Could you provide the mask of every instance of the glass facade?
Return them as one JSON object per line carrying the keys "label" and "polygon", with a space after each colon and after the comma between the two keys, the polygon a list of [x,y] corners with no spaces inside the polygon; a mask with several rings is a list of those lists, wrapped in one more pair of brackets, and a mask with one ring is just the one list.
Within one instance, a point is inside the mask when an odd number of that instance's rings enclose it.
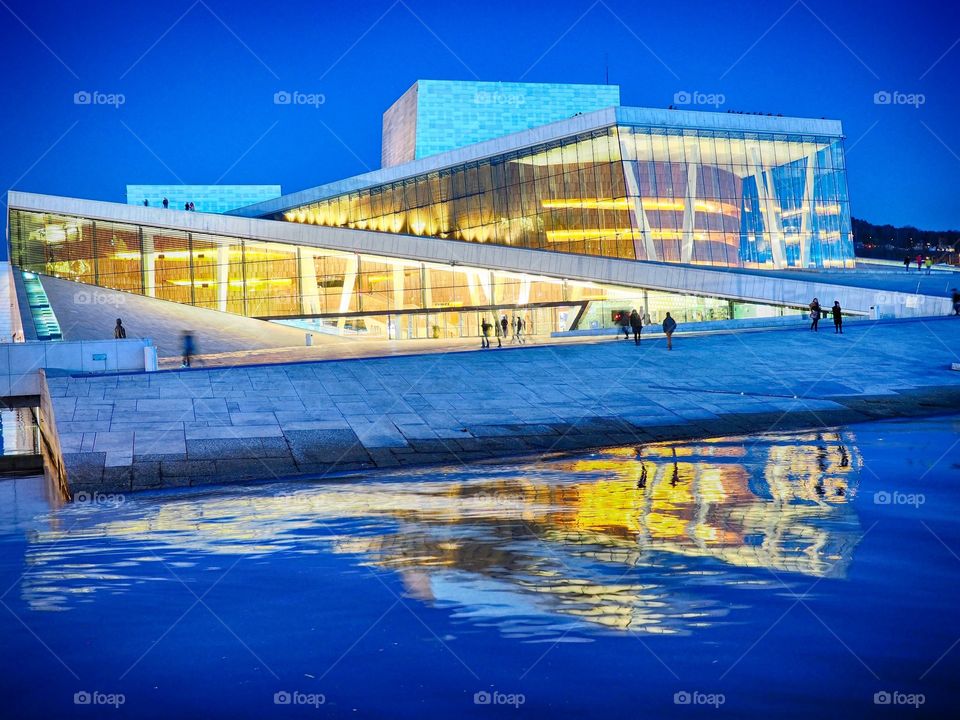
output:
{"label": "glass facade", "polygon": [[668,310],[680,323],[784,314],[785,308],[533,275],[335,250],[29,211],[9,209],[11,261],[23,270],[189,305],[260,318],[297,321],[301,326],[323,332],[356,333],[397,338],[476,336],[483,318],[519,317],[525,320],[527,334],[612,327],[614,312],[641,307],[657,323]]}
{"label": "glass facade", "polygon": [[297,222],[627,259],[736,267],[765,268],[853,267],[854,255],[841,137],[831,137],[631,126],[621,125],[328,198],[275,215],[274,219]]}

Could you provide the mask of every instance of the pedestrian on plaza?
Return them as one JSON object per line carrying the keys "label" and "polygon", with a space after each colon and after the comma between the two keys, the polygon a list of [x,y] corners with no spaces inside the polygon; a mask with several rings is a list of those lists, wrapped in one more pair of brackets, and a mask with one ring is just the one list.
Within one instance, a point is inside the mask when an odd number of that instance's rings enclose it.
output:
{"label": "pedestrian on plaza", "polygon": [[960,316],[960,291],[956,288],[952,288],[952,302],[955,316]]}
{"label": "pedestrian on plaza", "polygon": [[182,363],[181,367],[186,368],[191,367],[191,357],[195,354],[196,348],[194,337],[190,331],[184,331],[182,335],[182,346],[183,350],[182,355]]}
{"label": "pedestrian on plaza", "polygon": [[635,345],[639,345],[642,328],[642,320],[637,310],[634,307],[629,316],[629,323],[632,330]]}
{"label": "pedestrian on plaza", "polygon": [[921,270],[923,260],[923,256],[922,254],[918,254],[915,259],[917,264],[918,272]]}
{"label": "pedestrian on plaza", "polygon": [[924,265],[927,275],[931,275],[931,270],[934,262],[931,256],[927,256],[924,262]]}
{"label": "pedestrian on plaza", "polygon": [[502,331],[503,338],[508,338],[508,332],[509,322],[505,314],[503,314],[500,319],[499,323]]}
{"label": "pedestrian on plaza", "polygon": [[189,203],[190,202],[185,202],[184,205],[184,211],[188,211],[190,210]]}
{"label": "pedestrian on plaza", "polygon": [[195,212],[195,205],[193,201],[190,201],[189,204],[189,211],[194,212]]}
{"label": "pedestrian on plaza", "polygon": [[815,297],[809,305],[811,324],[810,330],[818,332],[818,325],[821,314],[821,307],[817,298]]}
{"label": "pedestrian on plaza", "polygon": [[526,324],[522,316],[517,318],[517,338],[519,343],[522,344],[525,342],[523,336]]}
{"label": "pedestrian on plaza", "polygon": [[622,310],[617,313],[618,321],[624,332],[624,339],[629,340],[630,338],[630,315],[626,310]]}
{"label": "pedestrian on plaza", "polygon": [[904,264],[905,270],[909,272],[911,261],[910,255],[906,255],[904,259]]}
{"label": "pedestrian on plaza", "polygon": [[514,314],[511,319],[511,344],[518,341],[518,317]]}
{"label": "pedestrian on plaza", "polygon": [[498,348],[502,347],[501,334],[501,327],[499,322],[494,318],[493,326],[495,333],[496,338],[498,342]]}
{"label": "pedestrian on plaza", "polygon": [[149,205],[149,201],[146,197],[143,201],[143,206],[148,207]]}
{"label": "pedestrian on plaza", "polygon": [[489,334],[490,336],[491,325],[485,316],[481,323],[481,329],[482,333],[481,335],[482,341],[481,348],[486,349],[490,347]]}
{"label": "pedestrian on plaza", "polygon": [[122,325],[122,321],[120,318],[116,318],[116,324],[114,330],[114,339],[126,339],[126,333],[125,329]]}
{"label": "pedestrian on plaza", "polygon": [[842,325],[842,310],[839,301],[835,301],[831,311],[833,320],[835,327],[835,333],[843,334]]}
{"label": "pedestrian on plaza", "polygon": [[169,205],[169,201],[165,196],[162,201],[162,205],[164,209],[168,209]]}
{"label": "pedestrian on plaza", "polygon": [[646,310],[645,310],[642,316],[642,322],[643,326],[647,326],[651,324],[651,320],[650,316]]}
{"label": "pedestrian on plaza", "polygon": [[667,349],[672,351],[672,336],[677,326],[677,324],[668,311],[662,324],[662,328],[667,340]]}

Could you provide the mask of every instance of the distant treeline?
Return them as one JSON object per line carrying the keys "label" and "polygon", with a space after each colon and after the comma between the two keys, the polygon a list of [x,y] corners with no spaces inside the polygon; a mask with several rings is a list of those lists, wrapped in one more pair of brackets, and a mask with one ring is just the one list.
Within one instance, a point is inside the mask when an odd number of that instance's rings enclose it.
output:
{"label": "distant treeline", "polygon": [[960,250],[960,230],[939,231],[921,230],[912,226],[896,227],[889,225],[875,225],[864,220],[852,218],[853,239],[857,256],[902,260],[905,255],[913,255],[919,253],[932,256],[936,261],[958,263],[958,250]]}

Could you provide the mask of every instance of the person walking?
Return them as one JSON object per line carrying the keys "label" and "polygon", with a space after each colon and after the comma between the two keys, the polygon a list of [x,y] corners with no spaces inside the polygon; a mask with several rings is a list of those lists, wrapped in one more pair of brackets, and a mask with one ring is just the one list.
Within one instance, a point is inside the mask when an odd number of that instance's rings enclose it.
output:
{"label": "person walking", "polygon": [[934,262],[931,256],[927,256],[924,262],[924,265],[927,275],[931,275],[931,270]]}
{"label": "person walking", "polygon": [[182,355],[182,363],[181,367],[186,368],[191,367],[191,359],[194,354],[196,349],[194,337],[190,331],[184,331],[182,335],[182,346],[183,350]]}
{"label": "person walking", "polygon": [[125,329],[122,324],[122,320],[120,318],[116,318],[116,324],[114,330],[114,339],[126,339],[126,333]]}
{"label": "person walking", "polygon": [[952,302],[955,316],[960,316],[960,291],[956,288],[952,288]]}
{"label": "person walking", "polygon": [[501,328],[502,332],[502,336],[505,340],[508,336],[509,322],[505,314],[503,314],[500,319],[499,324]]}
{"label": "person walking", "polygon": [[511,319],[511,344],[512,344],[518,341],[518,317],[514,314]]}
{"label": "person walking", "polygon": [[164,209],[168,209],[169,207],[169,201],[165,196],[162,201],[162,205]]}
{"label": "person walking", "polygon": [[639,345],[642,328],[642,321],[641,317],[636,309],[633,309],[630,314],[629,321],[633,334],[635,345]]}
{"label": "person walking", "polygon": [[525,322],[522,316],[517,318],[517,338],[519,343],[522,344],[525,342],[523,338],[523,334],[525,329]]}
{"label": "person walking", "polygon": [[491,329],[491,325],[485,317],[481,320],[481,337],[482,341],[481,346],[482,349],[486,349],[490,347],[489,335]]}
{"label": "person walking", "polygon": [[623,330],[625,340],[630,340],[630,314],[624,310],[618,311],[618,321]]}
{"label": "person walking", "polygon": [[910,255],[906,255],[904,259],[904,264],[905,270],[909,272],[911,261]]}
{"label": "person walking", "polygon": [[672,336],[677,326],[677,324],[668,311],[662,324],[662,328],[667,340],[667,349],[672,351]]}
{"label": "person walking", "polygon": [[835,333],[843,334],[842,325],[842,310],[839,301],[835,301],[831,311],[833,320],[835,327]]}
{"label": "person walking", "polygon": [[496,338],[498,342],[498,348],[502,347],[501,334],[501,327],[499,322],[494,316],[493,323],[493,327]]}
{"label": "person walking", "polygon": [[149,201],[146,197],[143,201],[143,205],[144,207],[148,207],[149,205]]}
{"label": "person walking", "polygon": [[821,307],[817,298],[815,297],[810,304],[810,313],[811,325],[810,330],[813,331],[818,332],[818,325],[821,314]]}
{"label": "person walking", "polygon": [[923,260],[923,256],[922,254],[918,254],[915,259],[917,264],[918,272],[921,270]]}

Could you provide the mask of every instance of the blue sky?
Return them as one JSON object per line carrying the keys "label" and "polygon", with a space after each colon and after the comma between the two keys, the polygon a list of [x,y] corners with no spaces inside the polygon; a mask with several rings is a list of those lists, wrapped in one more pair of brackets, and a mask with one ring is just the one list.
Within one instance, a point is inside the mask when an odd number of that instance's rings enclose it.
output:
{"label": "blue sky", "polygon": [[[956,80],[960,71],[960,16],[945,3],[798,1],[641,3],[634,0],[452,3],[429,0],[373,0],[369,2],[176,0],[154,3],[0,0],[0,57],[5,111],[0,116],[0,187],[123,202],[126,183],[280,183],[288,192],[363,172],[379,166],[381,113],[417,78],[602,83],[607,62],[610,82],[621,84],[623,104],[666,108],[680,91],[723,94],[726,108],[841,119],[847,136],[850,193],[854,215],[877,223],[912,224],[929,229],[960,228],[960,104]],[[326,101],[318,107],[274,105],[273,94],[283,90],[322,94]],[[74,104],[75,92],[123,94],[123,105]],[[901,93],[888,105],[874,102],[877,92]]]}

